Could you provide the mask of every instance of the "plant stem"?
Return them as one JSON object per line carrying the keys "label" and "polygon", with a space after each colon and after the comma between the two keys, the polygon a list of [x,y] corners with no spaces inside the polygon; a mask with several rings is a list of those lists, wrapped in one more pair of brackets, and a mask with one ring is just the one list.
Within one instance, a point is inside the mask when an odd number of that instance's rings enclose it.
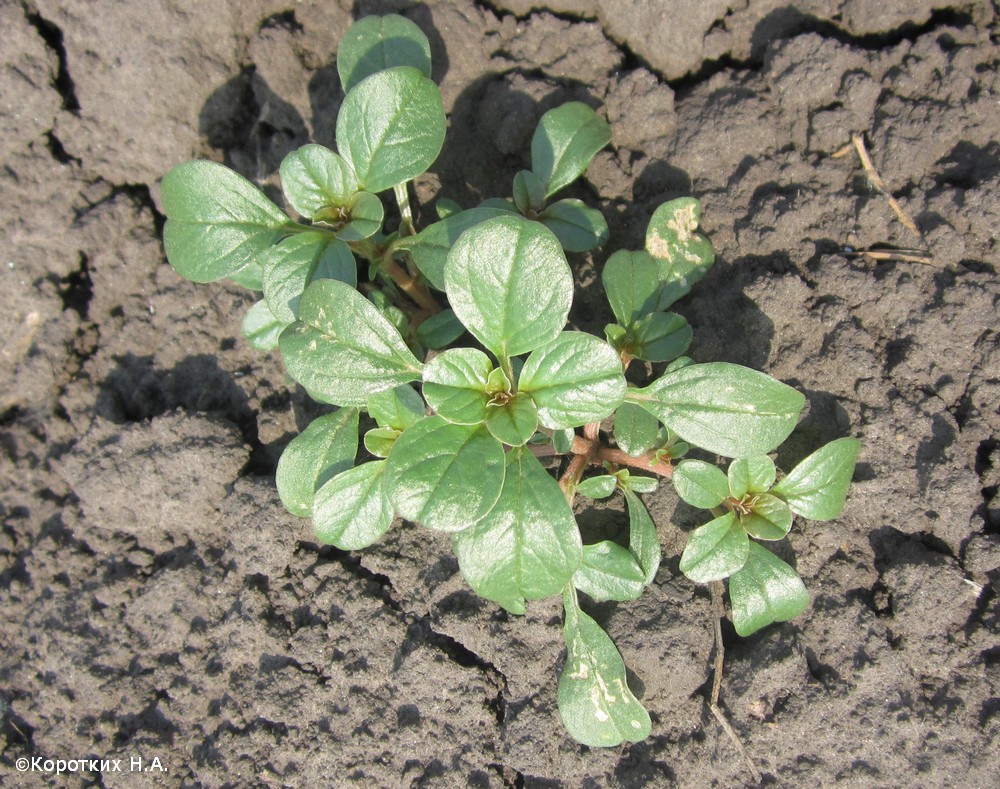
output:
{"label": "plant stem", "polygon": [[400,236],[407,236],[415,234],[415,229],[408,191],[408,182],[404,182],[394,186],[394,193],[400,211],[401,219],[399,230]]}
{"label": "plant stem", "polygon": [[[626,466],[651,473],[667,479],[672,478],[673,466],[657,460],[654,453],[649,453],[639,456],[630,456],[620,449],[601,444],[597,444],[590,453],[588,463],[592,465],[601,465],[606,462],[619,466]],[[531,446],[532,453],[538,458],[559,455],[551,444]],[[577,435],[570,451],[574,456],[579,457],[587,454],[587,439]]]}
{"label": "plant stem", "polygon": [[418,305],[432,314],[440,313],[442,308],[424,283],[410,274],[392,259],[389,254],[382,258],[381,267],[385,274],[390,277],[403,292]]}

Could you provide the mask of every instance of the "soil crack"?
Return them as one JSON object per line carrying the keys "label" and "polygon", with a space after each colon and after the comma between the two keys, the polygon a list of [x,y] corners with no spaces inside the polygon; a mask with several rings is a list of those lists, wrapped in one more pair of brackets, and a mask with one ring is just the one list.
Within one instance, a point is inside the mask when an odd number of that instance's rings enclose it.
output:
{"label": "soil crack", "polygon": [[67,52],[65,47],[63,30],[53,22],[43,17],[39,11],[28,3],[23,6],[26,19],[36,30],[47,46],[56,56],[58,65],[53,85],[62,98],[62,108],[78,116],[81,108],[76,93],[74,81],[69,73]]}

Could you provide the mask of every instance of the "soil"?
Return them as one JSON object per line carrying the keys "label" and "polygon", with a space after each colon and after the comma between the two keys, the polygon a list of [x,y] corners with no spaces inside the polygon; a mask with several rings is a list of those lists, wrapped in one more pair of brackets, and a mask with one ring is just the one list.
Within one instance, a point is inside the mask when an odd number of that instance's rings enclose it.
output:
{"label": "soil", "polygon": [[[759,367],[807,393],[809,413],[777,458],[784,469],[825,441],[852,434],[864,443],[849,503],[841,519],[797,524],[785,547],[812,593],[811,609],[794,621],[739,640],[728,625],[723,707],[768,786],[994,787],[1000,766],[1000,367],[997,229],[1000,225],[1000,12],[995,3],[738,0],[460,0],[383,2],[11,0],[4,2],[0,126],[3,243],[0,378],[0,785],[27,786],[703,787],[756,785],[744,761],[709,711],[713,627],[708,592],[679,575],[676,559],[695,517],[666,486],[649,497],[667,557],[652,588],[636,603],[590,607],[618,643],[654,727],[647,742],[605,750],[576,746],[559,725],[554,688],[563,651],[558,600],[536,603],[519,619],[476,597],[463,582],[442,536],[400,523],[378,547],[349,555],[317,544],[308,525],[280,508],[272,476],[281,449],[317,412],[272,356],[253,353],[238,331],[252,295],[235,285],[196,286],[180,279],[163,259],[158,181],[171,166],[195,156],[221,160],[273,191],[281,156],[310,139],[330,145],[341,96],[334,61],[336,42],[354,17],[401,11],[428,33],[452,131],[441,158],[417,186],[425,206],[440,193],[465,204],[508,191],[540,113],[567,99],[606,109],[614,140],[572,192],[599,205],[612,228],[609,248],[572,259],[578,283],[573,325],[599,330],[610,316],[594,279],[612,249],[640,246],[648,217],[663,200],[694,193],[720,260],[679,309],[696,328],[692,356]],[[862,171],[856,152],[833,156],[860,132],[876,167],[920,234],[907,229]],[[17,758],[123,760],[120,768],[58,776],[16,770]],[[849,252],[881,244],[926,250],[932,262],[869,259]],[[584,526],[623,522],[620,504],[581,511]],[[164,771],[131,772],[132,759],[158,760]]]}

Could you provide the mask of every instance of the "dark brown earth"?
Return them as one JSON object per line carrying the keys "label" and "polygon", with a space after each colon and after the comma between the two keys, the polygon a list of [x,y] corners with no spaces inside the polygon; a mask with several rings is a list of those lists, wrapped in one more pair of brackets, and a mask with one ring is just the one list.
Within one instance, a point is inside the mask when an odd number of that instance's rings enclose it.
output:
{"label": "dark brown earth", "polygon": [[[610,316],[593,282],[610,250],[640,245],[647,218],[661,201],[693,192],[720,261],[680,309],[695,327],[695,359],[732,361],[763,369],[807,393],[810,412],[778,459],[784,468],[835,436],[857,435],[864,444],[848,508],[837,522],[798,524],[788,539],[814,602],[801,618],[742,641],[730,631],[722,702],[768,786],[995,787],[1000,766],[1000,360],[997,271],[1000,218],[1000,11],[990,2],[823,0],[635,0],[376,2],[34,0],[3,3],[0,201],[4,242],[0,286],[0,517],[0,784],[14,786],[700,787],[753,785],[748,769],[707,708],[712,640],[708,594],[679,575],[676,559],[692,519],[667,487],[649,497],[668,559],[640,602],[592,608],[617,641],[654,723],[652,738],[632,747],[587,750],[566,738],[554,702],[562,649],[559,601],[539,603],[518,619],[470,593],[441,536],[401,524],[379,547],[349,555],[324,547],[277,503],[272,470],[283,445],[316,413],[274,358],[251,352],[238,329],[252,296],[235,285],[195,286],[178,278],[162,257],[158,180],[172,165],[196,156],[217,159],[272,187],[282,155],[311,139],[330,145],[340,94],[333,58],[339,36],[357,15],[402,10],[429,34],[452,129],[444,154],[418,188],[425,203],[439,192],[466,204],[508,191],[540,113],[569,98],[605,108],[615,136],[575,192],[600,206],[612,227],[609,249],[573,261],[579,283],[574,323],[597,330]],[[875,165],[922,235],[907,230],[864,176],[854,153],[833,159],[855,131],[864,134]],[[59,777],[15,771],[18,757],[125,759],[122,770]],[[845,244],[926,248],[934,264],[845,257]],[[619,522],[619,505],[580,514],[584,523]],[[166,772],[128,773],[130,758],[159,759]]]}

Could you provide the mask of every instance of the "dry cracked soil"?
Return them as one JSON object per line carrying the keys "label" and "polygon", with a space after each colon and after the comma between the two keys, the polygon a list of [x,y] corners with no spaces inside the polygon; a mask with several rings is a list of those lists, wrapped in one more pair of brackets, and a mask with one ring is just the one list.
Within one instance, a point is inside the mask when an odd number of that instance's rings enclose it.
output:
{"label": "dry cracked soil", "polygon": [[[350,555],[317,544],[307,524],[283,513],[272,479],[279,451],[317,412],[272,356],[251,352],[238,329],[252,295],[234,285],[193,286],[164,261],[159,180],[172,165],[197,156],[225,162],[273,193],[282,155],[311,139],[330,145],[341,94],[334,61],[336,42],[353,19],[371,13],[403,12],[428,33],[450,122],[449,142],[416,191],[425,207],[441,194],[467,205],[508,190],[512,175],[527,164],[529,136],[540,114],[564,100],[583,100],[607,114],[614,138],[574,191],[601,208],[612,230],[609,249],[573,258],[577,289],[572,325],[599,330],[610,314],[594,282],[610,249],[640,246],[648,216],[662,200],[694,193],[720,260],[679,309],[696,328],[692,356],[761,368],[807,393],[809,413],[777,459],[785,469],[824,441],[851,434],[864,443],[850,499],[841,519],[796,525],[786,547],[811,592],[812,606],[797,620],[740,640],[729,627],[722,704],[767,786],[995,787],[1000,764],[1000,359],[997,268],[1000,219],[1000,12],[994,2],[836,0],[443,0],[439,2],[240,0],[6,0],[2,5],[0,356],[0,784],[12,786],[718,787],[756,785],[744,761],[708,710],[713,636],[709,595],[678,574],[677,557],[694,518],[667,486],[647,497],[664,544],[665,564],[641,601],[590,608],[616,640],[654,725],[647,742],[605,750],[577,746],[559,725],[554,688],[563,651],[558,601],[533,604],[526,617],[511,617],[468,590],[442,537],[401,523],[377,547]],[[906,229],[854,155],[833,156],[860,132],[884,181],[920,233]],[[121,759],[94,773],[17,772],[17,759]],[[851,255],[880,244],[926,251],[931,263]],[[581,512],[583,524],[622,522],[614,502]],[[131,771],[132,759],[156,760],[163,770]]]}

